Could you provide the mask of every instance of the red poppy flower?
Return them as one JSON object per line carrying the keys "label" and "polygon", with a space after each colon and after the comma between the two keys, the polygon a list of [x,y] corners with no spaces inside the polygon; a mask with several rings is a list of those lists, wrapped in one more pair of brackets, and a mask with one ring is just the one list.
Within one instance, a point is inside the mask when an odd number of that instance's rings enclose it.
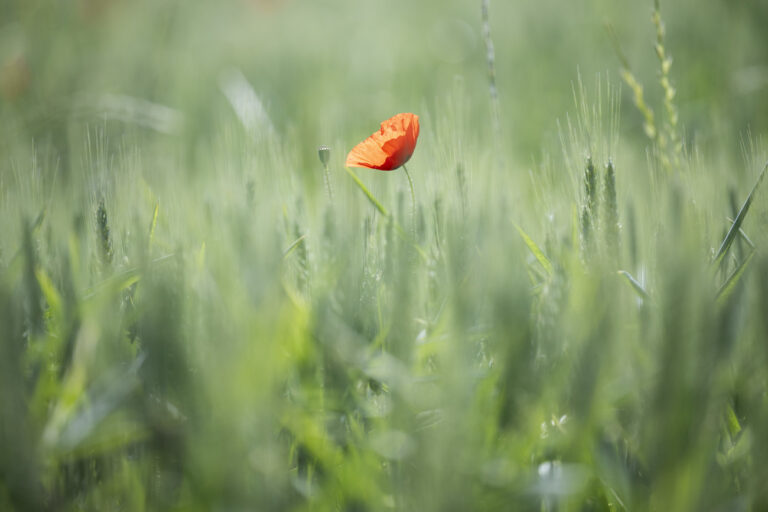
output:
{"label": "red poppy flower", "polygon": [[363,167],[387,171],[396,169],[406,163],[410,158],[415,148],[419,132],[419,119],[417,115],[410,113],[401,113],[381,123],[381,129],[354,147],[349,153],[346,160],[346,167]]}

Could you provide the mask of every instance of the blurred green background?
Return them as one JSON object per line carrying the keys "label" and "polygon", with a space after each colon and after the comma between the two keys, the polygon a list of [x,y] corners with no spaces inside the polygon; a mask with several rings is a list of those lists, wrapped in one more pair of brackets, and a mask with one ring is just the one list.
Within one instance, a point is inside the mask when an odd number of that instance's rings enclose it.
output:
{"label": "blurred green background", "polygon": [[[394,111],[441,111],[440,100],[452,93],[455,81],[461,79],[472,116],[466,122],[487,125],[486,71],[479,2],[303,2],[299,1],[207,2],[129,2],[98,0],[57,2],[3,1],[0,52],[4,67],[5,112],[21,116],[30,134],[40,137],[63,119],[78,95],[126,94],[182,110],[193,126],[187,128],[194,144],[209,138],[224,102],[216,84],[221,72],[231,67],[240,68],[267,106],[268,113],[282,133],[294,133],[307,143],[301,155],[310,155],[314,146],[339,133],[366,131]],[[506,144],[524,160],[540,149],[543,138],[572,106],[571,86],[579,73],[590,81],[597,72],[616,78],[619,61],[604,27],[611,24],[636,75],[644,78],[649,97],[660,97],[655,82],[654,26],[649,22],[652,6],[647,2],[580,0],[569,2],[550,0],[535,3],[496,2],[490,9]],[[712,1],[704,7],[692,0],[663,5],[669,50],[674,58],[673,78],[679,92],[677,100],[690,139],[737,141],[749,127],[756,135],[766,130],[766,23],[768,8],[760,1]],[[642,130],[627,103],[622,134],[637,136]]]}
{"label": "blurred green background", "polygon": [[[489,6],[500,122],[495,130],[480,1],[345,1],[0,0],[0,510],[762,510],[768,502],[768,370],[768,256],[768,210],[760,184],[768,119],[768,5],[763,0],[657,3],[665,31],[659,42],[652,0],[492,1]],[[392,215],[381,215],[343,171],[346,152],[398,111],[418,113],[422,132],[409,167],[415,182],[414,204],[403,172],[354,171]],[[641,84],[659,136],[648,136],[629,75]],[[318,145],[331,146],[331,164],[325,170],[316,156]],[[673,59],[663,74],[657,50]]]}

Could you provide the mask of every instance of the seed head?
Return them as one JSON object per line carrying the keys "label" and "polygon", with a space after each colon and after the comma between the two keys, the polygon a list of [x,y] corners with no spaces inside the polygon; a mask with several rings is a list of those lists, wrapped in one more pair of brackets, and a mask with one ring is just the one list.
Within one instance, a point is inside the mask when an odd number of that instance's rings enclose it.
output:
{"label": "seed head", "polygon": [[318,148],[318,155],[320,160],[324,167],[327,167],[330,157],[330,149],[327,145],[323,145]]}

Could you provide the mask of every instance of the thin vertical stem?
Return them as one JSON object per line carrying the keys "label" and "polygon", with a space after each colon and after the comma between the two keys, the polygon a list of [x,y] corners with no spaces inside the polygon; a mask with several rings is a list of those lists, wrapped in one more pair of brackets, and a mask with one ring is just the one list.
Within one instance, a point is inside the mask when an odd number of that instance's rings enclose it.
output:
{"label": "thin vertical stem", "polygon": [[330,147],[323,145],[318,148],[318,156],[324,168],[324,180],[330,203],[333,203],[333,196],[328,165],[330,157]]}
{"label": "thin vertical stem", "polygon": [[330,179],[329,170],[327,165],[324,165],[324,179],[328,196],[331,203],[333,203],[333,194],[331,186]]}
{"label": "thin vertical stem", "polygon": [[489,0],[481,0],[482,33],[486,49],[486,54],[491,105],[492,126],[495,146],[499,155],[498,148],[501,137],[500,106],[496,81],[495,58],[495,53],[491,33],[489,14]]}
{"label": "thin vertical stem", "polygon": [[403,164],[403,168],[406,175],[408,179],[410,187],[412,208],[411,209],[411,224],[412,238],[416,241],[416,206],[414,186],[413,181],[407,168],[405,164]]}

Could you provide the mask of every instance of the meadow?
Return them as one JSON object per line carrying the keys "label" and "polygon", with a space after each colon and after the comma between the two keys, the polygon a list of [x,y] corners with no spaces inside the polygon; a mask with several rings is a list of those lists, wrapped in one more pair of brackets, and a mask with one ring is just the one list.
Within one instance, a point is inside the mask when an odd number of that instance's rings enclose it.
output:
{"label": "meadow", "polygon": [[[762,183],[768,159],[768,8],[764,2],[585,0],[504,1],[192,0],[0,0],[0,511],[182,511],[765,510],[768,502],[768,184]],[[407,170],[386,171],[344,167],[348,151],[400,111],[419,114],[420,134]]]}

